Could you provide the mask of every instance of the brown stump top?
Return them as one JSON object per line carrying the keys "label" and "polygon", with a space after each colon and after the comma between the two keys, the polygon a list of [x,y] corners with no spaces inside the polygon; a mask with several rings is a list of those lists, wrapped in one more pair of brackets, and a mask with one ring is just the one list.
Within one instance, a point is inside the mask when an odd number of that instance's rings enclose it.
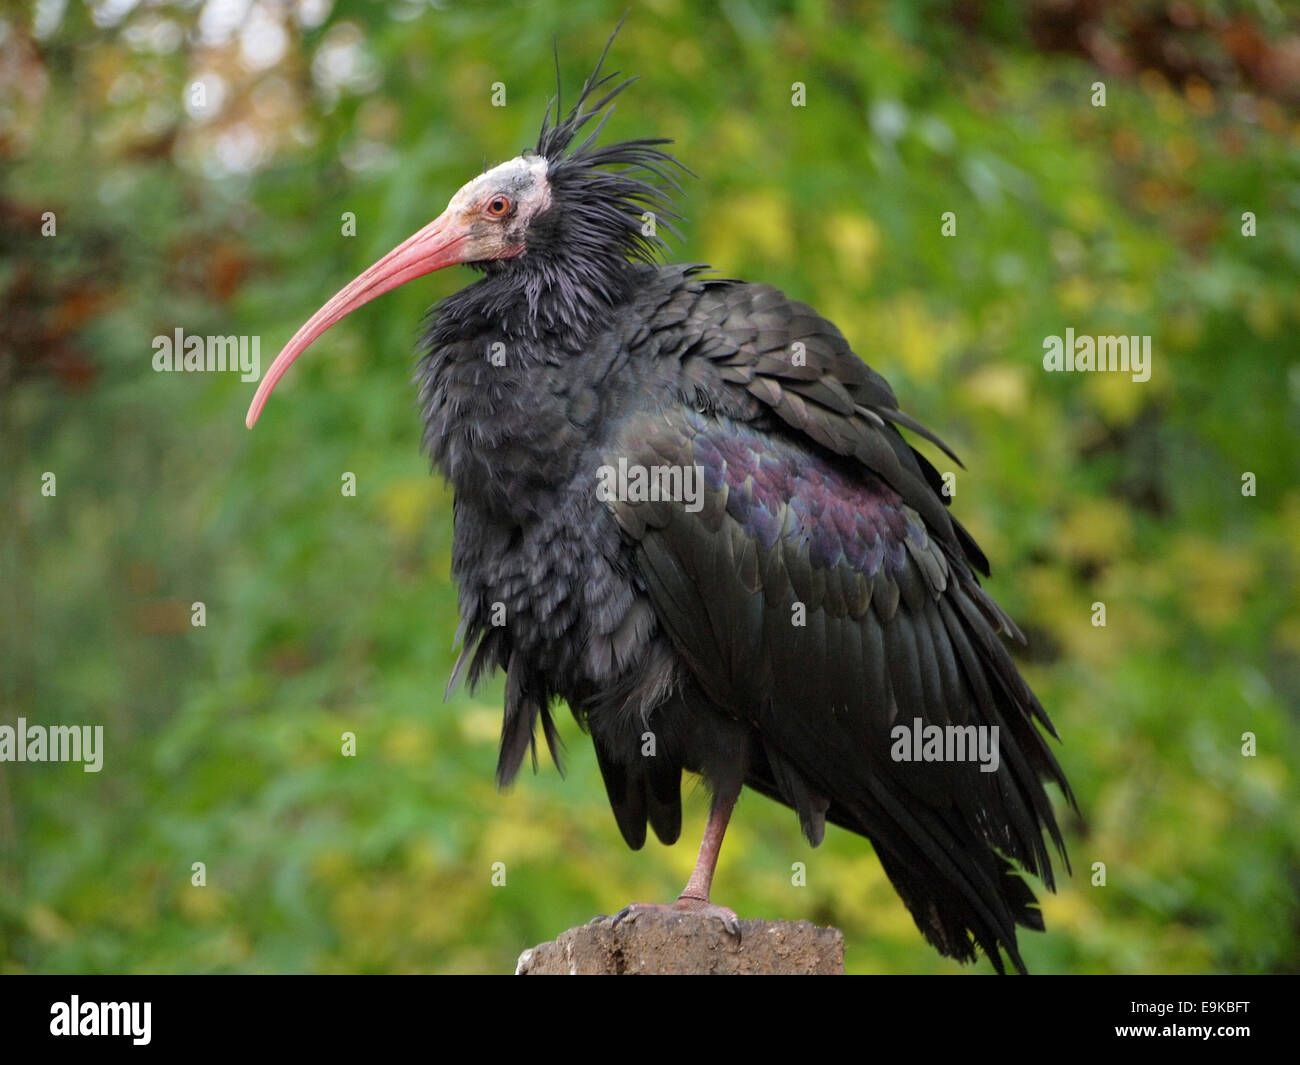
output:
{"label": "brown stump top", "polygon": [[556,939],[524,951],[517,964],[516,975],[747,974],[844,974],[844,939],[839,929],[819,927],[805,920],[799,922],[742,920],[740,939],[729,933],[716,916],[668,912],[640,912],[626,917],[615,926],[611,917],[600,917],[588,924],[567,930]]}

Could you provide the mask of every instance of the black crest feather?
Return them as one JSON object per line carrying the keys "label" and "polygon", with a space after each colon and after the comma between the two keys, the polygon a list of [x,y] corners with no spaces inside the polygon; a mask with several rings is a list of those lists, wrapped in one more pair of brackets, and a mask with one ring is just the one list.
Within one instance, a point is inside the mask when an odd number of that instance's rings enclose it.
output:
{"label": "black crest feather", "polygon": [[[574,218],[570,231],[614,237],[612,249],[622,257],[648,262],[655,260],[664,246],[657,232],[660,227],[679,237],[673,223],[681,218],[671,207],[671,194],[682,191],[675,175],[692,173],[661,146],[671,143],[668,138],[646,138],[601,145],[596,143],[613,110],[613,101],[636,80],[635,76],[619,81],[620,72],[601,73],[622,21],[610,38],[571,110],[563,116],[557,57],[557,93],[543,119],[536,150],[549,164],[548,176],[554,194],[563,199]],[[575,148],[575,139],[594,119],[597,123]],[[646,227],[646,213],[653,215],[654,225]]]}

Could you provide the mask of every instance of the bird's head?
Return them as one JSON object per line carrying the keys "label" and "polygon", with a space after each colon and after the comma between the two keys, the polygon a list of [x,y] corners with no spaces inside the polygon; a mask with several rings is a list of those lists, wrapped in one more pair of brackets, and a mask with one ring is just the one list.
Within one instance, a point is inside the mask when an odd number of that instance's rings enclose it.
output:
{"label": "bird's head", "polygon": [[[591,315],[629,260],[651,261],[660,249],[659,226],[675,233],[671,222],[679,217],[669,207],[670,190],[678,189],[672,170],[686,170],[658,146],[669,142],[663,139],[643,139],[600,146],[595,144],[616,96],[635,79],[608,86],[618,73],[600,75],[609,43],[571,111],[562,120],[558,96],[544,118],[537,147],[474,177],[453,195],[443,213],[397,246],[341,289],[302,326],[280,352],[259,385],[246,417],[246,425],[252,429],[277,382],[301,353],[330,327],[369,301],[413,279],[459,263],[516,276],[522,293],[535,304],[543,293],[553,294],[576,319]],[[571,147],[576,133],[598,115],[601,121],[579,147]]]}

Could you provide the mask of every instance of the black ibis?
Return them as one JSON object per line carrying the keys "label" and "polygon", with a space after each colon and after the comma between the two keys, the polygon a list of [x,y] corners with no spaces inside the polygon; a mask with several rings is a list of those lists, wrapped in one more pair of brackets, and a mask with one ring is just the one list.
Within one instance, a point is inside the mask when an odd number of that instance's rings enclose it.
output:
{"label": "black ibis", "polygon": [[1041,730],[1056,734],[1002,641],[1024,637],[979,583],[988,560],[949,509],[942,476],[899,432],[907,429],[956,459],[937,437],[900,409],[891,387],[816,310],[770,286],[715,277],[704,265],[662,265],[660,231],[671,227],[682,168],[657,138],[599,144],[613,101],[633,80],[602,73],[609,44],[570,111],[548,107],[536,147],[477,176],[453,195],[445,211],[339,291],[288,341],[261,383],[246,418],[252,428],[275,384],[302,351],[348,313],[397,286],[457,263],[483,275],[430,312],[418,369],[426,450],[454,489],[453,573],[458,585],[463,649],[449,684],[505,671],[505,705],[496,780],[509,785],[541,732],[558,765],[552,705],[562,698],[591,738],[616,822],[629,847],[641,848],[650,828],[667,845],[680,836],[682,771],[701,775],[712,796],[697,865],[674,908],[712,912],[734,928],[734,913],[710,902],[711,883],[727,823],[744,785],[793,809],[810,844],[820,844],[828,821],[867,838],[925,938],[944,955],[973,961],[978,946],[1003,971],[1002,953],[1023,972],[1015,926],[1044,927],[1024,870],[1054,888],[1047,835],[1065,860],[1065,846],[1043,783],[1054,780],[1071,803],[1068,783]]}

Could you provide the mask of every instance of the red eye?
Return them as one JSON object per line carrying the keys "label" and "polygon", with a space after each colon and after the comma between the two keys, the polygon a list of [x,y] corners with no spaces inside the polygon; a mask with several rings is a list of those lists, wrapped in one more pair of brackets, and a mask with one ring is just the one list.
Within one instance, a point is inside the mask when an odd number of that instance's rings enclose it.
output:
{"label": "red eye", "polygon": [[489,216],[498,218],[503,217],[510,211],[511,205],[511,201],[506,197],[502,195],[498,195],[493,197],[487,205],[486,212]]}

